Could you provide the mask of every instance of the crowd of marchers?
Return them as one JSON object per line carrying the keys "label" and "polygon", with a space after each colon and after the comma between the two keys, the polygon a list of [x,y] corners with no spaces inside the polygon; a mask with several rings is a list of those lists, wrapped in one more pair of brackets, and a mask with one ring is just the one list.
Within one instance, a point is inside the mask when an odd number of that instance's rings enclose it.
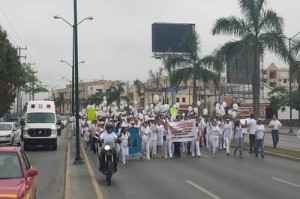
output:
{"label": "crowd of marchers", "polygon": [[[180,158],[182,153],[186,153],[191,156],[200,158],[203,149],[211,152],[214,158],[218,155],[224,154],[228,156],[232,155],[231,149],[233,145],[233,156],[243,158],[243,143],[245,136],[249,136],[249,153],[264,158],[264,147],[265,127],[262,119],[254,119],[252,113],[249,119],[243,119],[228,117],[202,117],[196,114],[180,115],[173,117],[164,114],[160,114],[146,119],[129,115],[121,115],[118,117],[98,117],[92,121],[88,121],[84,115],[80,119],[80,133],[82,138],[84,149],[90,148],[94,153],[100,154],[102,143],[111,137],[112,141],[119,140],[116,144],[117,152],[120,156],[122,163],[126,165],[126,160],[129,155],[130,137],[129,128],[138,128],[142,146],[141,156],[140,159],[144,159],[167,158],[171,159],[175,157]],[[185,142],[172,142],[171,138],[170,123],[189,119],[194,119],[196,123],[196,132],[193,140]],[[279,140],[279,130],[282,125],[275,115],[268,125],[272,130],[273,147],[276,148]],[[109,136],[108,126],[113,126],[116,131]],[[73,130],[75,125],[73,122]]]}

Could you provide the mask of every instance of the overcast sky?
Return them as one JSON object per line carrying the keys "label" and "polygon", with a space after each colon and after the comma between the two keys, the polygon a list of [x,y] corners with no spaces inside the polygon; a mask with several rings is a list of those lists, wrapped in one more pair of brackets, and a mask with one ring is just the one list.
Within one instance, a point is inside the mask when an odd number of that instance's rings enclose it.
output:
{"label": "overcast sky", "polygon": [[[85,17],[92,16],[95,20],[84,22],[78,26],[79,54],[79,61],[85,61],[85,64],[79,64],[79,78],[85,81],[103,79],[132,81],[137,78],[143,80],[147,79],[150,68],[155,71],[162,65],[160,61],[152,57],[151,46],[151,24],[155,22],[186,23],[194,23],[201,40],[202,56],[210,54],[213,50],[226,42],[236,38],[225,36],[212,36],[211,31],[213,25],[218,18],[232,15],[241,16],[237,0],[78,0],[78,22]],[[7,33],[14,46],[27,47],[28,50],[21,52],[28,57],[24,62],[35,63],[33,67],[37,72],[39,79],[46,85],[64,87],[68,82],[61,77],[65,76],[71,80],[71,67],[59,61],[62,59],[72,63],[72,28],[61,20],[56,20],[52,17],[57,14],[73,24],[73,0],[0,0],[0,24]],[[300,10],[300,0],[269,0],[268,6],[276,11],[285,21],[285,33],[287,37],[291,37],[300,31]],[[268,55],[263,64],[265,68],[273,62],[280,67],[286,67],[283,62]]]}

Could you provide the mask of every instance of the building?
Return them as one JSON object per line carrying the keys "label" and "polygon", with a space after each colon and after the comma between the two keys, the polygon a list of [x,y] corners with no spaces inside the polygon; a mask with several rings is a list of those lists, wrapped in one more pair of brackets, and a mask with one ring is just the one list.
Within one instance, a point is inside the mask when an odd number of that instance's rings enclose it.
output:
{"label": "building", "polygon": [[[79,108],[80,110],[84,109],[87,105],[87,101],[88,97],[98,92],[102,92],[104,93],[108,92],[111,88],[112,87],[116,87],[122,81],[103,80],[99,80],[87,82],[85,82],[81,80],[78,85],[79,89]],[[53,92],[52,97],[56,103],[56,110],[58,114],[64,115],[68,115],[72,114],[72,106],[71,102],[72,96],[72,87],[69,83],[66,87],[67,88],[59,89],[54,89]],[[128,82],[122,82],[125,83],[123,87],[124,89],[124,95],[126,96],[132,101],[134,96],[131,88]]]}
{"label": "building", "polygon": [[[284,87],[287,89],[289,89],[289,82],[290,84],[289,77],[289,69],[285,67],[284,68],[280,68],[273,63],[265,69],[263,69],[262,80],[265,83],[274,88],[277,87],[283,86]],[[291,82],[292,84],[292,90],[296,89],[298,86],[298,84],[296,80],[294,82],[292,78]]]}

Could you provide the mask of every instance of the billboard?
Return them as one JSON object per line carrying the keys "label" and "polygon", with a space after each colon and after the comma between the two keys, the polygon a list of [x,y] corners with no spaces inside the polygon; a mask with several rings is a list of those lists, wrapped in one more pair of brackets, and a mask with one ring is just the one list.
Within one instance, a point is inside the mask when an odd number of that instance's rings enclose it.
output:
{"label": "billboard", "polygon": [[192,34],[195,29],[195,24],[173,23],[153,23],[152,26],[152,52],[157,53],[172,52],[177,53],[181,53],[185,52],[183,48],[182,47],[182,43],[183,39],[192,35]]}

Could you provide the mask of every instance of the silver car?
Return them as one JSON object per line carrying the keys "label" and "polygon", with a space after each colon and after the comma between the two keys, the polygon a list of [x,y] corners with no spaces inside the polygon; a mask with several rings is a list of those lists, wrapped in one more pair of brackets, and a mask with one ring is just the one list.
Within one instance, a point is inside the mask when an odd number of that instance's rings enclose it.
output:
{"label": "silver car", "polygon": [[0,124],[0,145],[9,145],[13,146],[17,144],[18,145],[22,144],[21,143],[21,130],[18,126],[17,123],[13,122],[3,122],[1,123]]}

